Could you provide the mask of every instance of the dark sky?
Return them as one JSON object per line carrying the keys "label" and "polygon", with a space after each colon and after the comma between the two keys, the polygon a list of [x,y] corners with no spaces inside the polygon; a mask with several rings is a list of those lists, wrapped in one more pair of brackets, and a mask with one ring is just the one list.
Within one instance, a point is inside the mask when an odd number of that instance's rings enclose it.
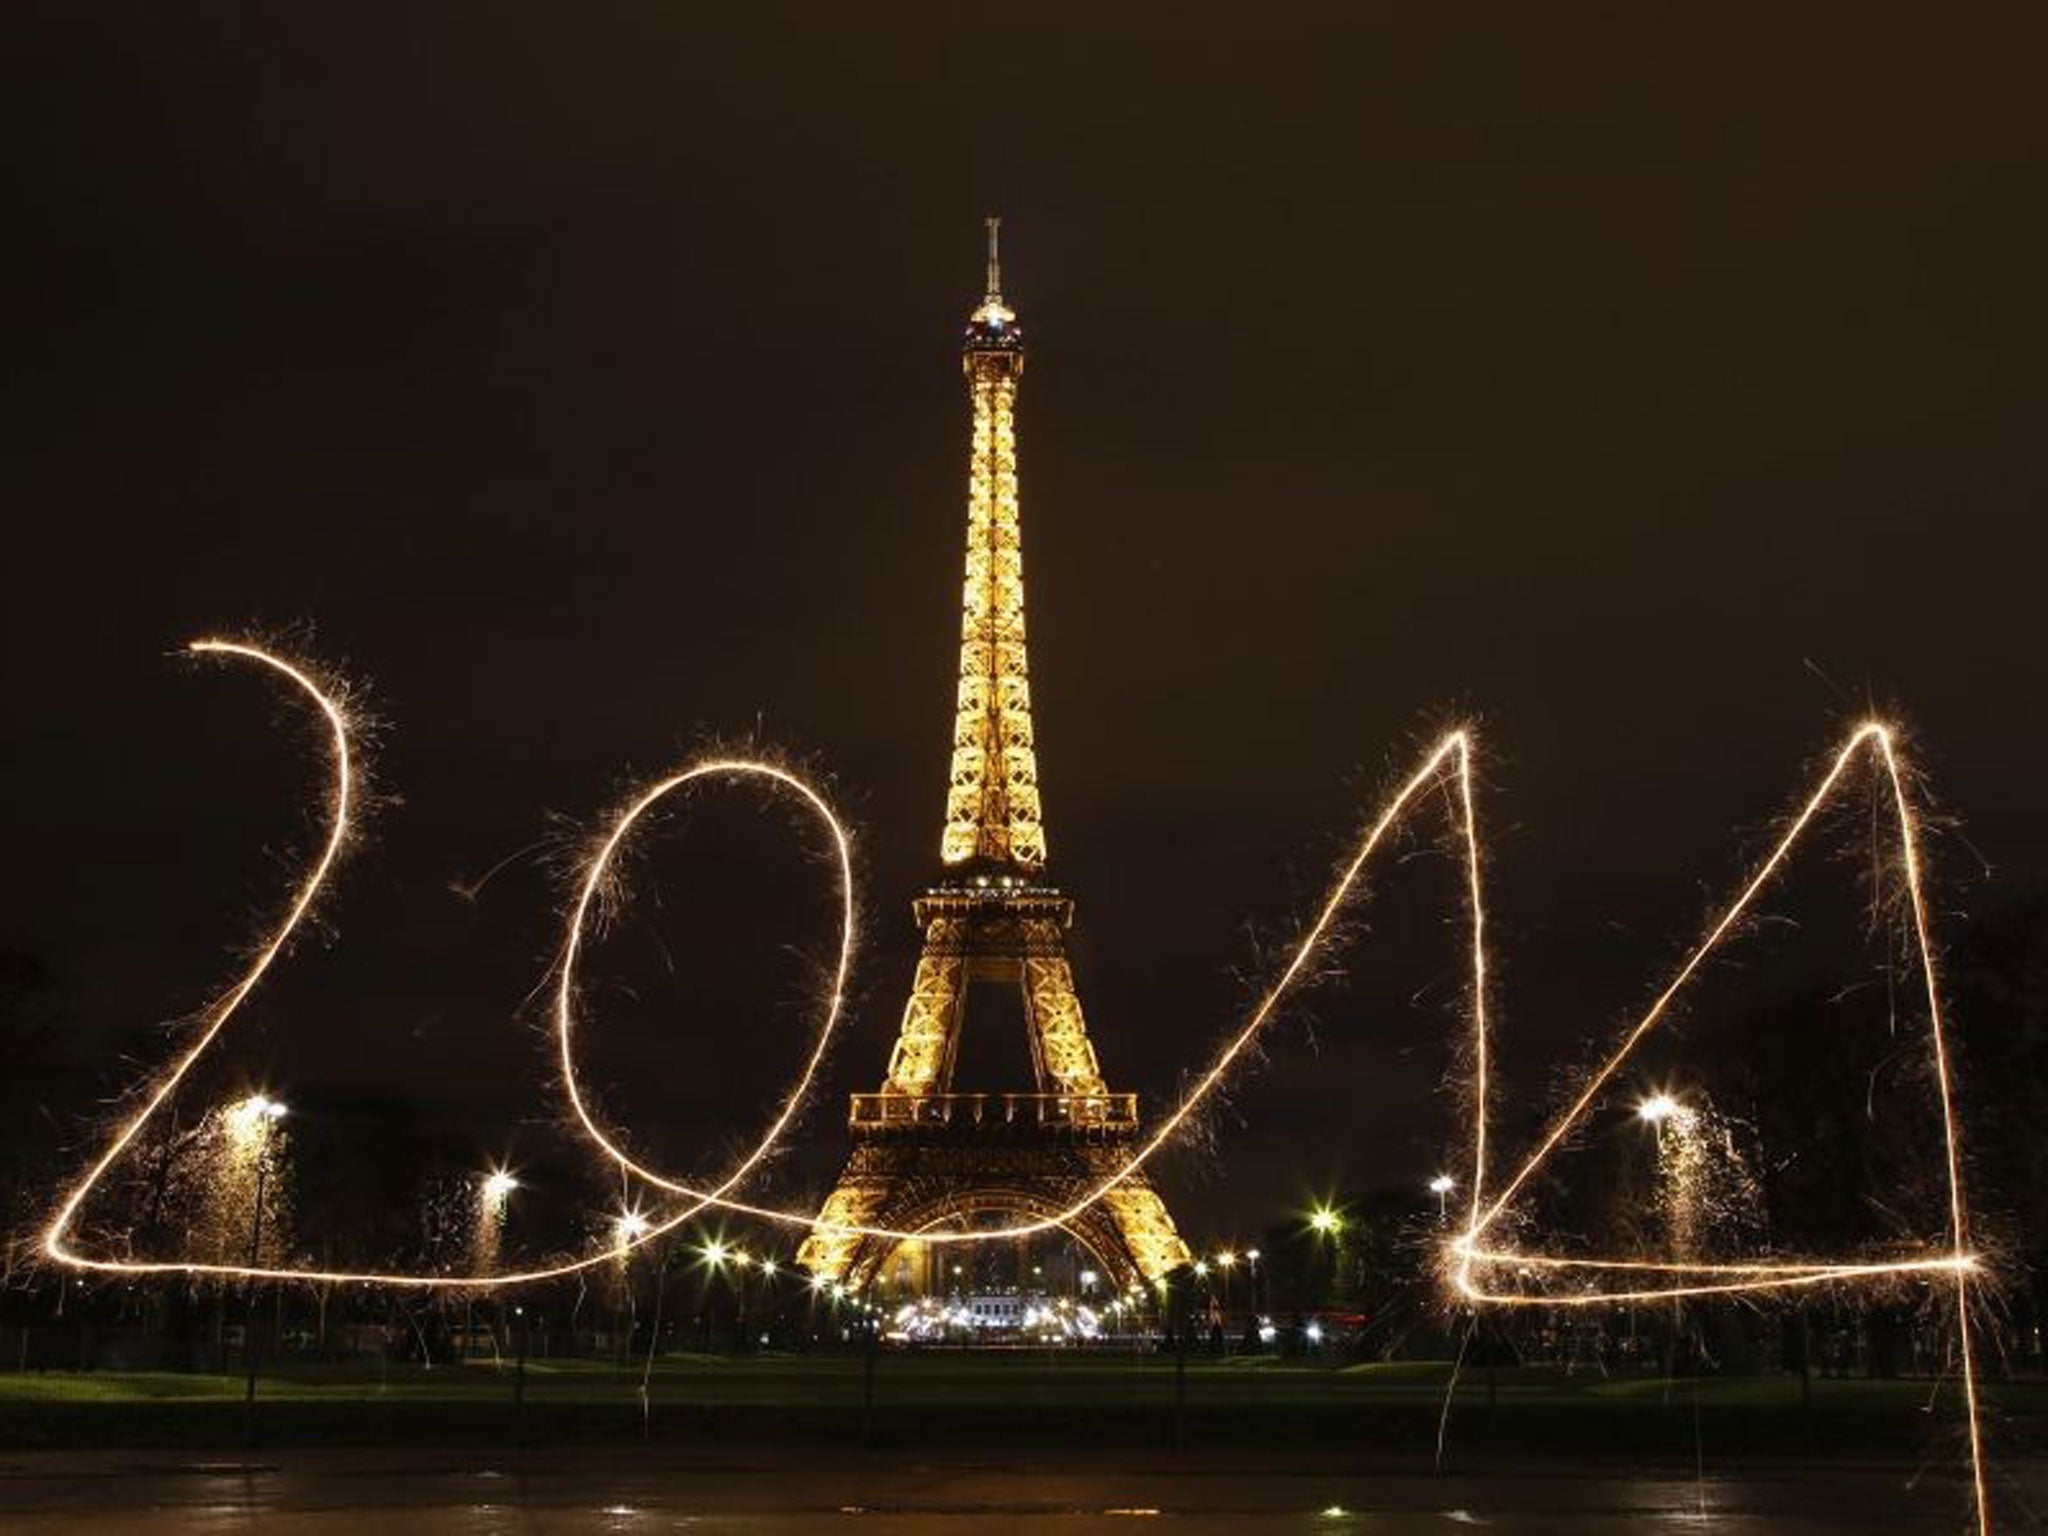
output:
{"label": "dark sky", "polygon": [[[1933,849],[1946,919],[1989,909],[2048,880],[2048,674],[2039,643],[2044,124],[2026,8],[1492,6],[1168,7],[898,7],[225,6],[17,6],[6,50],[10,390],[0,945],[50,965],[90,1047],[192,1007],[284,884],[309,776],[305,739],[258,682],[165,659],[195,632],[300,624],[374,694],[388,809],[328,909],[338,944],[301,958],[264,1002],[264,1070],[303,1093],[432,1105],[483,1146],[550,1110],[525,995],[546,964],[559,885],[529,857],[468,901],[450,889],[711,738],[766,741],[818,767],[859,827],[871,921],[860,1012],[824,1098],[878,1079],[914,948],[905,904],[935,864],[950,716],[966,458],[957,329],[976,296],[981,215],[1004,214],[1008,285],[1033,343],[1020,411],[1027,582],[1053,872],[1081,900],[1080,979],[1110,1075],[1159,1103],[1237,1014],[1263,938],[1285,935],[1378,788],[1448,718],[1484,729],[1509,1070],[1526,1088],[1641,1001],[1841,728],[1872,701],[1904,717],[1945,812]],[[780,831],[725,805],[645,866],[661,889],[622,930],[608,1025],[615,1099],[677,1156],[737,1134],[798,1052],[797,981],[778,946],[826,943],[813,873]],[[1411,1180],[1448,1136],[1427,1105],[1457,967],[1449,866],[1390,877],[1374,965],[1242,1088],[1214,1160],[1174,1171],[1197,1223],[1247,1221],[1320,1181]],[[805,1155],[827,1170],[841,1153],[835,1108],[812,1117]]]}

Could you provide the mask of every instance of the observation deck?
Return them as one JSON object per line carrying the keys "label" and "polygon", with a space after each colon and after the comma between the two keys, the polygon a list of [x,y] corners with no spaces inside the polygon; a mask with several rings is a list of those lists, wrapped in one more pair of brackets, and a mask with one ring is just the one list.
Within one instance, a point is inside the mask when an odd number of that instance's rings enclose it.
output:
{"label": "observation deck", "polygon": [[1139,1128],[1136,1093],[1067,1094],[1011,1093],[954,1093],[917,1094],[883,1093],[852,1094],[849,1124],[857,1139],[887,1138],[894,1134],[997,1140],[1034,1140],[1055,1139],[1108,1140],[1134,1136]]}

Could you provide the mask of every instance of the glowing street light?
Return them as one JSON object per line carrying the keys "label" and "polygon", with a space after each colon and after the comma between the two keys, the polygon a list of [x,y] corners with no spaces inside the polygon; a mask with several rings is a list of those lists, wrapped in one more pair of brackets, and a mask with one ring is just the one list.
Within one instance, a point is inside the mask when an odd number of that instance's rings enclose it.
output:
{"label": "glowing street light", "polygon": [[1640,1102],[1637,1109],[1638,1117],[1646,1123],[1660,1128],[1666,1121],[1685,1113],[1684,1106],[1669,1093],[1660,1092]]}
{"label": "glowing street light", "polygon": [[[471,1234],[472,1262],[477,1275],[485,1274],[497,1268],[510,1195],[519,1188],[517,1180],[504,1167],[494,1167],[477,1185],[478,1206]],[[468,1337],[469,1300],[465,1300],[465,1341]]]}
{"label": "glowing street light", "polygon": [[[272,1127],[288,1113],[286,1105],[259,1092],[242,1101],[229,1113],[231,1135],[237,1147],[244,1155],[253,1155],[256,1171],[252,1208],[248,1267],[253,1271],[259,1265],[270,1149],[269,1140]],[[245,1389],[243,1417],[244,1447],[253,1444],[257,1365],[256,1340],[256,1307],[258,1286],[250,1284],[244,1325]]]}
{"label": "glowing street light", "polygon": [[620,1213],[614,1224],[614,1235],[617,1248],[623,1250],[647,1234],[651,1225],[643,1213],[636,1209],[628,1209]]}
{"label": "glowing street light", "polygon": [[271,1126],[287,1113],[287,1106],[259,1091],[236,1103],[227,1110],[226,1119],[231,1135],[238,1150],[247,1153],[262,1145]]}
{"label": "glowing street light", "polygon": [[1428,1187],[1430,1191],[1436,1195],[1439,1201],[1439,1214],[1440,1222],[1446,1218],[1448,1197],[1456,1188],[1456,1181],[1449,1174],[1439,1174],[1430,1181]]}
{"label": "glowing street light", "polygon": [[1331,1236],[1341,1231],[1344,1223],[1341,1215],[1335,1209],[1325,1206],[1319,1206],[1310,1214],[1309,1221],[1310,1228],[1320,1235]]}

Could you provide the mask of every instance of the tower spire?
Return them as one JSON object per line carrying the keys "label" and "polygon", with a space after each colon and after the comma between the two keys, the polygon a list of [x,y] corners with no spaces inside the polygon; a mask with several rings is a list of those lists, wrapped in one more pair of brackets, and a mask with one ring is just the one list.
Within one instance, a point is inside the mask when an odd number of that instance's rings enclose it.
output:
{"label": "tower spire", "polygon": [[[972,423],[957,713],[939,878],[912,905],[924,939],[881,1091],[853,1096],[848,1110],[853,1152],[797,1256],[816,1279],[864,1286],[882,1274],[941,1294],[940,1246],[901,1234],[945,1232],[956,1242],[987,1218],[1032,1221],[1053,1210],[1068,1214],[1060,1225],[1105,1267],[1112,1287],[1162,1279],[1192,1257],[1145,1171],[1136,1095],[1110,1091],[1093,1048],[1064,943],[1074,905],[1047,877],[1027,674],[1013,410],[1024,359],[1023,337],[1000,291],[998,219],[989,218],[986,295],[970,316],[962,346]],[[973,994],[989,987],[1012,989],[1022,1011],[1032,1062],[1034,1093],[956,1091],[960,1044]]]}
{"label": "tower spire", "polygon": [[979,860],[1036,872],[1046,859],[1030,708],[1019,520],[1017,459],[1013,412],[1025,351],[1015,312],[1000,298],[999,218],[988,218],[987,295],[970,316],[962,348],[972,416],[966,556],[956,719],[941,861],[950,868]]}

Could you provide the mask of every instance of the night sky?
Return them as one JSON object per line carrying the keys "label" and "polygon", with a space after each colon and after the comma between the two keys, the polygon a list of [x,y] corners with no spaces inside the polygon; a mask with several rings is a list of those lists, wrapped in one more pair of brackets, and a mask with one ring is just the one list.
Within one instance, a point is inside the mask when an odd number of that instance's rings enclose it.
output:
{"label": "night sky", "polygon": [[[1885,8],[1460,7],[1074,7],[1072,24],[991,8],[692,7],[63,5],[15,8],[1,82],[10,184],[2,947],[48,967],[74,1056],[123,1081],[158,1023],[198,1005],[288,883],[317,772],[310,735],[259,679],[170,658],[187,637],[220,629],[285,632],[368,687],[386,806],[326,908],[330,930],[261,995],[247,1066],[373,1136],[382,1116],[431,1117],[483,1157],[555,1111],[532,1003],[555,941],[561,849],[628,785],[713,740],[772,746],[819,770],[859,832],[868,927],[858,1012],[804,1132],[798,1182],[837,1165],[841,1094],[878,1083],[916,946],[906,903],[935,870],[950,728],[967,452],[958,329],[978,295],[981,217],[1004,215],[1006,285],[1032,342],[1018,420],[1035,701],[1054,876],[1081,902],[1075,963],[1108,1075],[1159,1105],[1230,1024],[1378,793],[1445,721],[1481,725],[1508,1081],[1532,1094],[1642,1002],[1845,726],[1874,704],[1904,719],[1943,815],[1931,845],[1944,923],[1995,910],[2048,884],[2039,429],[2048,249],[2037,47],[2016,7],[1945,18]],[[742,1136],[801,1055],[806,961],[830,945],[814,842],[724,796],[648,849],[639,902],[600,954],[594,1071],[641,1141],[681,1164]],[[1440,1079],[1459,986],[1455,866],[1424,856],[1384,879],[1352,975],[1237,1088],[1212,1151],[1169,1170],[1190,1227],[1247,1225],[1317,1189],[1420,1179],[1454,1146]],[[58,1148],[96,1108],[89,1095],[44,1106]],[[993,1087],[1009,1047],[990,1036],[967,1051]]]}

